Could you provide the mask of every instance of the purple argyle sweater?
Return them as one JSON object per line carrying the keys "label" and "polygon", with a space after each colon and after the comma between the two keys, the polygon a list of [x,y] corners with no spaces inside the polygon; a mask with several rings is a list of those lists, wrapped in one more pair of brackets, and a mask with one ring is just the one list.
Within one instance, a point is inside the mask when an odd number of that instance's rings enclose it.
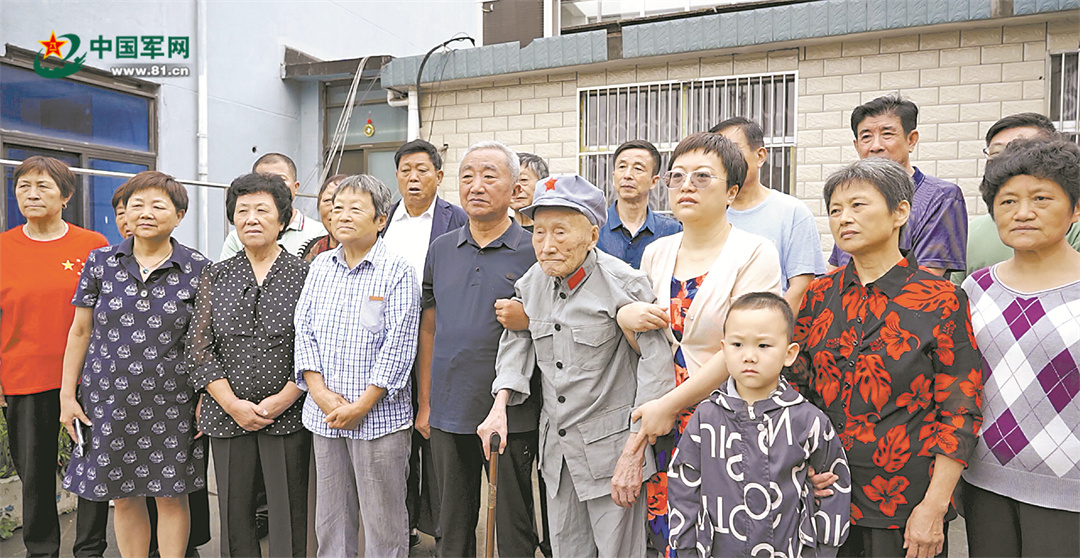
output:
{"label": "purple argyle sweater", "polygon": [[1047,508],[1080,512],[1080,352],[1080,281],[1052,289],[1030,293],[1014,291],[1000,282],[994,272],[996,266],[977,271],[964,281],[963,288],[968,294],[975,338],[984,358],[984,393],[982,434],[964,477],[971,484],[1021,502]]}

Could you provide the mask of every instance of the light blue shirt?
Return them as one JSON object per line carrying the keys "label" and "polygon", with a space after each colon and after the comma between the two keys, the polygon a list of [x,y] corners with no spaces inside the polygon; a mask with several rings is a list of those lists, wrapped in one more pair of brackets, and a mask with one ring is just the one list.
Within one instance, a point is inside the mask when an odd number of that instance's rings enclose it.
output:
{"label": "light blue shirt", "polygon": [[396,431],[411,423],[413,416],[411,397],[411,370],[417,347],[420,309],[420,291],[413,267],[403,258],[391,252],[380,237],[361,262],[351,269],[346,264],[342,247],[320,254],[313,262],[298,301],[295,314],[295,365],[297,386],[306,391],[303,371],[320,372],[327,388],[353,403],[371,384],[386,389],[386,393],[372,408],[355,430],[330,429],[324,422],[326,415],[309,395],[303,407],[303,424],[310,431],[323,437],[371,440]]}
{"label": "light blue shirt", "polygon": [[781,288],[786,293],[789,278],[809,274],[817,276],[825,273],[825,263],[820,238],[813,215],[807,206],[797,198],[772,189],[765,200],[756,206],[746,210],[736,210],[729,207],[727,211],[728,221],[735,227],[769,239],[777,249],[780,255],[781,279]]}

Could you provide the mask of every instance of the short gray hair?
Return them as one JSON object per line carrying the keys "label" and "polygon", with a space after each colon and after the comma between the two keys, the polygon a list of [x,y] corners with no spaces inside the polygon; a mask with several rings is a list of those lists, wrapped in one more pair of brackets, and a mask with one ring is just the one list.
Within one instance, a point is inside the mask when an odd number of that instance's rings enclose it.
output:
{"label": "short gray hair", "polygon": [[549,176],[550,172],[546,161],[536,154],[525,152],[519,152],[518,154],[521,170],[529,169],[535,174],[538,180]]}
{"label": "short gray hair", "polygon": [[387,216],[391,205],[391,193],[388,187],[379,179],[370,175],[363,174],[348,176],[340,182],[332,198],[334,201],[343,191],[350,191],[355,193],[366,192],[370,194],[375,212],[375,218],[382,216]]}
{"label": "short gray hair", "polygon": [[[904,167],[889,159],[882,157],[870,157],[855,162],[836,171],[827,178],[823,190],[827,214],[831,199],[837,188],[855,182],[865,182],[875,187],[884,197],[890,212],[895,211],[901,201],[907,201],[909,205],[913,203],[914,184],[912,178]],[[900,229],[902,233],[906,224]]]}
{"label": "short gray hair", "polygon": [[500,142],[494,141],[482,141],[476,143],[469,147],[462,158],[463,159],[474,151],[491,149],[501,151],[505,156],[507,167],[511,173],[511,182],[516,182],[520,176],[520,165],[518,155],[506,145]]}

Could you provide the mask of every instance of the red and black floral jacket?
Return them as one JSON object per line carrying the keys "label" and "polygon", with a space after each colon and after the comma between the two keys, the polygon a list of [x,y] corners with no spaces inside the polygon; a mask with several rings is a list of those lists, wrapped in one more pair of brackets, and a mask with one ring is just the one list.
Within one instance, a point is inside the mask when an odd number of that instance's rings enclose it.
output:
{"label": "red and black floral jacket", "polygon": [[[920,269],[909,255],[872,284],[863,286],[852,263],[812,282],[806,294],[796,324],[794,340],[802,347],[798,358],[788,375],[790,382],[827,413],[836,428],[847,454],[852,476],[851,517],[853,524],[873,528],[903,528],[912,510],[926,495],[936,454],[942,454],[965,464],[974,447],[981,422],[982,366],[972,329],[966,294],[949,281]],[[947,519],[956,514],[951,507]]]}

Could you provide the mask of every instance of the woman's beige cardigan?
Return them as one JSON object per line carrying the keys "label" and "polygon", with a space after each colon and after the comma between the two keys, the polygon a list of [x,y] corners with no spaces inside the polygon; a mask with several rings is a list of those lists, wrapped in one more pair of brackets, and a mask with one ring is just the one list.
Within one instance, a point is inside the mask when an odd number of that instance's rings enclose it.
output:
{"label": "woman's beige cardigan", "polygon": [[[699,289],[686,315],[681,345],[688,372],[691,376],[707,361],[720,350],[724,322],[730,305],[737,297],[750,292],[771,292],[781,296],[781,275],[778,251],[770,241],[763,237],[732,227],[724,246]],[[665,308],[670,308],[671,279],[684,232],[654,240],[644,251],[641,268],[649,277],[656,295],[658,304]],[[667,332],[674,351],[680,346],[668,327]]]}

